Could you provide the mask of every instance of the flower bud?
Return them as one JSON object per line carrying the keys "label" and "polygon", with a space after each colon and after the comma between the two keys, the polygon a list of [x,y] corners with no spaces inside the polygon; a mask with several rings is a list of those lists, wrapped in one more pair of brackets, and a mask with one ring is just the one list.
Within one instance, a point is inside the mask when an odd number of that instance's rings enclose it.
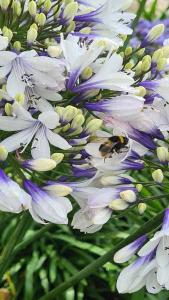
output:
{"label": "flower bud", "polygon": [[142,72],[142,61],[140,61],[135,68],[135,71],[136,75],[140,75]]}
{"label": "flower bud", "polygon": [[147,205],[144,203],[139,203],[138,207],[138,211],[140,215],[143,215],[147,208]]}
{"label": "flower bud", "polygon": [[15,14],[18,18],[21,14],[22,10],[21,3],[17,0],[15,0],[13,4],[13,8],[14,16]]}
{"label": "flower bud", "polygon": [[10,0],[2,0],[0,1],[0,5],[2,9],[2,10],[6,11],[7,10],[10,3]]}
{"label": "flower bud", "polygon": [[54,160],[50,159],[41,158],[41,159],[28,160],[23,162],[22,165],[25,168],[29,168],[27,169],[34,170],[40,172],[50,171],[51,170],[55,168],[57,164],[56,163]]}
{"label": "flower bud", "polygon": [[11,116],[13,112],[12,105],[10,103],[6,103],[5,106],[5,112],[7,116]]}
{"label": "flower bud", "polygon": [[29,44],[33,44],[35,41],[38,35],[37,30],[33,28],[30,28],[27,32],[27,43]]}
{"label": "flower bud", "polygon": [[54,153],[51,155],[51,159],[55,161],[57,165],[62,162],[62,161],[64,158],[64,154],[62,153]]}
{"label": "flower bud", "polygon": [[167,148],[163,147],[158,147],[157,150],[157,156],[160,162],[167,162],[168,160],[169,153]]}
{"label": "flower bud", "polygon": [[132,60],[125,65],[125,70],[131,70],[134,66],[135,65],[133,61]]}
{"label": "flower bud", "polygon": [[31,0],[28,4],[28,10],[29,14],[33,17],[35,17],[37,12],[37,6],[36,2],[32,0],[32,2]]}
{"label": "flower bud", "polygon": [[21,49],[21,45],[20,41],[15,41],[13,45],[13,48],[17,50],[19,52]]}
{"label": "flower bud", "polygon": [[5,161],[7,159],[8,155],[8,151],[5,146],[1,145],[0,146],[0,161]]}
{"label": "flower bud", "polygon": [[59,46],[49,46],[47,49],[47,51],[50,57],[54,57],[52,58],[59,57],[61,55],[62,51],[61,47]]}
{"label": "flower bud", "polygon": [[81,74],[81,78],[84,80],[88,80],[90,77],[91,79],[91,77],[93,73],[93,71],[91,67],[86,67]]}
{"label": "flower bud", "polygon": [[103,123],[103,120],[99,119],[94,119],[90,121],[89,121],[87,125],[86,124],[86,129],[89,134],[90,132],[90,134],[95,132],[95,131],[99,130]]}
{"label": "flower bud", "polygon": [[68,122],[72,121],[74,117],[78,114],[78,112],[77,108],[74,107],[69,105],[70,106],[68,106],[64,109],[63,116],[62,116],[64,121]]}
{"label": "flower bud", "polygon": [[164,69],[164,68],[167,64],[167,59],[165,58],[160,58],[157,63],[157,69],[160,71]]}
{"label": "flower bud", "polygon": [[125,51],[125,56],[127,56],[131,55],[133,50],[132,47],[127,47]]}
{"label": "flower bud", "polygon": [[124,210],[128,207],[128,203],[127,202],[122,200],[123,199],[118,199],[111,201],[111,203],[109,204],[109,208],[113,210],[118,211]]}
{"label": "flower bud", "polygon": [[148,55],[147,55],[143,58],[142,65],[142,72],[146,72],[150,69],[151,65],[151,57]]}
{"label": "flower bud", "polygon": [[13,32],[5,26],[4,26],[2,30],[4,36],[8,38],[9,41],[11,41],[13,37]]}
{"label": "flower bud", "polygon": [[143,56],[145,52],[145,48],[141,48],[138,52],[137,50],[137,55],[141,57],[142,56]]}
{"label": "flower bud", "polygon": [[23,105],[25,101],[25,95],[22,93],[17,93],[15,96],[15,101],[16,101],[21,105]]}
{"label": "flower bud", "polygon": [[0,299],[3,300],[10,300],[11,298],[11,294],[8,289],[4,288],[0,288]]}
{"label": "flower bud", "polygon": [[136,91],[136,95],[142,97],[144,97],[145,96],[147,92],[145,88],[141,86],[140,87],[136,87],[135,89]]}
{"label": "flower bud", "polygon": [[71,125],[71,127],[75,129],[81,126],[82,126],[85,121],[85,119],[83,115],[81,114],[80,114],[76,116],[75,117],[72,122]]}
{"label": "flower bud", "polygon": [[36,23],[40,26],[41,26],[41,27],[45,25],[46,21],[46,17],[44,13],[39,13],[41,14],[37,14],[35,18]]}
{"label": "flower bud", "polygon": [[136,187],[137,191],[140,192],[142,191],[143,187],[143,185],[141,184],[137,184]]}
{"label": "flower bud", "polygon": [[152,176],[155,182],[158,183],[162,183],[164,179],[164,177],[163,173],[161,169],[159,169],[155,170],[152,174]]}
{"label": "flower bud", "polygon": [[75,30],[76,25],[74,21],[71,21],[69,25],[66,30],[66,33],[69,33]]}
{"label": "flower bud", "polygon": [[163,53],[162,49],[160,49],[156,50],[153,54],[152,59],[153,62],[157,63],[159,59],[163,57]]}
{"label": "flower bud", "polygon": [[169,58],[169,46],[164,46],[162,49],[163,56],[166,58]]}
{"label": "flower bud", "polygon": [[146,37],[146,39],[150,42],[154,41],[160,37],[164,32],[165,28],[164,24],[159,24],[155,26],[151,29]]}
{"label": "flower bud", "polygon": [[131,203],[135,202],[137,198],[135,192],[131,190],[124,190],[126,191],[122,191],[120,194],[120,196],[123,201],[127,201],[127,202]]}
{"label": "flower bud", "polygon": [[51,0],[46,0],[44,3],[44,10],[47,14],[48,13],[52,6],[52,4]]}
{"label": "flower bud", "polygon": [[50,195],[63,197],[68,195],[72,193],[73,189],[72,191],[72,188],[63,184],[51,184],[53,185],[49,185],[43,188],[50,194]]}
{"label": "flower bud", "polygon": [[63,18],[68,21],[69,21],[69,22],[73,20],[78,10],[78,3],[76,2],[72,2],[67,5],[66,6],[63,13]]}

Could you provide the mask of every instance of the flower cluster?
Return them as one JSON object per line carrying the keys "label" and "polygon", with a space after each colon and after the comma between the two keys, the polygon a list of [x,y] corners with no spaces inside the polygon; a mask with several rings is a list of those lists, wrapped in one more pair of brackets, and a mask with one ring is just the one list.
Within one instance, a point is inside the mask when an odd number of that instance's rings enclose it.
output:
{"label": "flower cluster", "polygon": [[129,266],[122,270],[117,281],[117,288],[120,293],[133,293],[141,289],[145,286],[148,292],[152,294],[156,294],[164,289],[169,290],[169,280],[167,275],[169,267],[169,209],[167,209],[164,216],[163,225],[160,231],[156,232],[152,239],[145,244],[144,244],[147,238],[145,235],[141,237],[131,244],[120,250],[115,254],[114,258],[115,262],[119,263],[123,263],[129,260],[133,255],[137,253],[139,257],[131,264]]}
{"label": "flower cluster", "polygon": [[[58,224],[68,224],[68,214],[72,209],[72,198],[78,205],[80,209],[75,211],[72,221],[73,228],[90,233],[97,231],[109,220],[114,212],[124,210],[140,201],[138,194],[141,190],[141,185],[131,176],[130,171],[143,169],[145,155],[151,155],[157,148],[157,155],[162,165],[168,164],[169,154],[166,141],[169,128],[169,116],[168,103],[169,81],[167,65],[169,57],[169,46],[165,45],[150,55],[145,54],[145,45],[154,41],[163,33],[164,25],[154,26],[146,35],[143,42],[137,48],[125,47],[126,36],[132,34],[131,24],[136,15],[127,11],[132,1],[121,0],[117,1],[107,0],[66,0],[60,1],[40,0],[36,1],[0,0],[0,7],[0,155],[1,165],[0,178],[1,182],[0,189],[1,196],[0,203],[0,210],[16,213],[28,209],[35,221],[42,223],[51,222]],[[163,181],[163,169],[155,169],[152,175],[155,182],[159,183]]]}

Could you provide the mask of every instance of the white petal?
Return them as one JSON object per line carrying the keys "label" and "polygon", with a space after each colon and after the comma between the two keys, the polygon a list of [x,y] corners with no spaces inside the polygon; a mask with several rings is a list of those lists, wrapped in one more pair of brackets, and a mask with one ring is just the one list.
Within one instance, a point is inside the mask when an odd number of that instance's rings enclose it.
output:
{"label": "white petal", "polygon": [[13,117],[7,116],[0,116],[0,129],[6,131],[16,131],[25,129],[30,127],[31,126],[31,122],[24,120],[18,119]]}
{"label": "white petal", "polygon": [[34,159],[45,158],[50,158],[50,148],[45,132],[43,128],[40,128],[37,132],[34,139],[32,144],[31,151],[32,156]]}
{"label": "white petal", "polygon": [[37,101],[36,106],[36,108],[41,112],[52,111],[54,110],[53,107],[46,99],[41,98]]}
{"label": "white petal", "polygon": [[110,219],[112,212],[111,210],[107,208],[102,208],[104,209],[100,209],[96,210],[94,218],[92,220],[94,225],[100,225],[104,224]]}
{"label": "white petal", "polygon": [[26,129],[18,133],[12,135],[1,142],[1,144],[5,146],[7,148],[8,152],[11,152],[16,150],[22,147],[23,147],[23,145],[27,144],[28,140],[31,139],[32,135],[32,129]]}
{"label": "white petal", "polygon": [[56,147],[60,149],[66,150],[71,148],[71,147],[67,141],[58,134],[55,133],[50,130],[48,130],[47,128],[46,133],[49,143]]}
{"label": "white petal", "polygon": [[157,262],[160,267],[164,267],[168,265],[169,263],[169,249],[167,249],[169,246],[169,242],[167,244],[167,240],[169,241],[169,237],[165,237],[161,239],[159,244],[157,248],[156,254],[156,258]]}
{"label": "white petal", "polygon": [[1,51],[0,54],[0,66],[4,66],[10,64],[17,56],[14,52],[6,51]]}
{"label": "white petal", "polygon": [[24,94],[25,89],[26,85],[21,79],[20,77],[19,79],[19,75],[16,74],[14,70],[12,70],[9,76],[8,75],[7,84],[6,88],[9,95],[14,98],[18,93]]}
{"label": "white petal", "polygon": [[10,65],[6,65],[2,67],[0,67],[0,79],[1,79],[5,78],[8,73],[9,73],[11,69],[11,65],[9,64]]}
{"label": "white petal", "polygon": [[149,275],[147,277],[146,288],[148,292],[152,294],[156,294],[160,292],[162,289],[162,288],[157,281],[157,277],[156,270],[152,271],[151,271]]}
{"label": "white petal", "polygon": [[60,101],[62,100],[62,96],[60,94],[53,90],[45,89],[38,87],[36,89],[35,87],[35,92],[42,97],[50,101]]}
{"label": "white petal", "polygon": [[49,72],[53,69],[58,67],[59,61],[57,59],[43,56],[35,56],[37,57],[29,58],[27,59],[26,57],[25,62],[29,64],[30,64],[30,65],[34,70],[34,68],[42,72]]}
{"label": "white petal", "polygon": [[168,279],[168,276],[165,275],[168,275],[169,271],[169,265],[168,265],[164,267],[158,267],[157,272],[157,279],[159,284],[163,286],[165,285]]}
{"label": "white petal", "polygon": [[158,239],[152,239],[142,247],[138,253],[139,256],[145,256],[147,255],[155,249],[160,241],[160,238],[156,238]]}
{"label": "white petal", "polygon": [[56,112],[52,111],[46,111],[48,112],[44,112],[40,114],[38,118],[47,128],[52,129],[56,128],[59,124],[59,116]]}

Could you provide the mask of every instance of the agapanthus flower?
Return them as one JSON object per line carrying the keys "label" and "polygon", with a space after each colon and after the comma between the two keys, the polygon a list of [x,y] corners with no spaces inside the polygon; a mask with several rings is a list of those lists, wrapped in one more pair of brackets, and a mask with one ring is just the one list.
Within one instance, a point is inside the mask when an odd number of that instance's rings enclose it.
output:
{"label": "agapanthus flower", "polygon": [[122,271],[117,281],[117,288],[120,293],[132,293],[137,291],[146,285],[146,288],[149,293],[156,294],[164,289],[169,290],[169,281],[167,276],[169,268],[169,209],[166,209],[161,230],[157,231],[154,235],[148,242],[144,244],[146,239],[143,236],[131,244],[122,249],[116,253],[114,258],[117,263],[122,263],[130,259],[134,254],[138,253],[139,258],[134,262],[123,270]]}
{"label": "agapanthus flower", "polygon": [[0,210],[5,212],[18,213],[19,213],[30,208],[31,203],[31,199],[30,195],[23,190],[18,184],[6,175],[2,169],[0,169]]}
{"label": "agapanthus flower", "polygon": [[[126,6],[126,1],[122,0],[117,2],[108,0],[101,2],[94,1],[88,2],[82,1],[82,4],[87,5],[91,8],[91,11],[85,13],[85,6],[83,11],[83,6],[78,15],[74,19],[74,20],[81,23],[89,24],[91,29],[88,36],[94,38],[104,38],[111,39],[116,47],[122,45],[122,41],[119,36],[121,34],[132,34],[132,29],[128,26],[135,17],[134,13],[124,12],[124,9],[131,5],[128,2]],[[85,36],[85,34],[77,32],[75,34]]]}
{"label": "agapanthus flower", "polygon": [[44,112],[39,115],[38,119],[34,119],[31,114],[18,104],[14,102],[13,107],[13,116],[0,116],[0,129],[6,131],[20,131],[3,140],[1,143],[7,148],[8,152],[12,152],[18,149],[22,149],[22,153],[30,143],[32,143],[31,152],[33,159],[42,158],[50,158],[50,144],[61,149],[67,149],[71,148],[67,141],[58,134],[53,132],[52,130],[59,126],[59,117],[57,113],[53,111]]}
{"label": "agapanthus flower", "polygon": [[31,206],[29,209],[32,216],[38,223],[44,224],[48,222],[59,224],[67,224],[68,222],[67,214],[72,210],[72,206],[68,198],[55,195],[50,196],[47,191],[28,180],[25,180],[24,185],[24,187],[29,194],[31,195],[32,199]]}

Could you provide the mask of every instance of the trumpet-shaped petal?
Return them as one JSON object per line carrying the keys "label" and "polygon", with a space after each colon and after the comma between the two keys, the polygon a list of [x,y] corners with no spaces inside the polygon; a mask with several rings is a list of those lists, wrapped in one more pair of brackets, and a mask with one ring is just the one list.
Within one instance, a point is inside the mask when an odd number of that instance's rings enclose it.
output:
{"label": "trumpet-shaped petal", "polygon": [[31,206],[29,210],[33,218],[38,222],[44,224],[49,222],[57,224],[67,224],[68,222],[67,214],[72,210],[72,206],[68,198],[64,197],[52,196],[48,194],[48,192],[39,187],[35,184],[28,180],[25,180],[24,185],[25,188],[32,198]]}

